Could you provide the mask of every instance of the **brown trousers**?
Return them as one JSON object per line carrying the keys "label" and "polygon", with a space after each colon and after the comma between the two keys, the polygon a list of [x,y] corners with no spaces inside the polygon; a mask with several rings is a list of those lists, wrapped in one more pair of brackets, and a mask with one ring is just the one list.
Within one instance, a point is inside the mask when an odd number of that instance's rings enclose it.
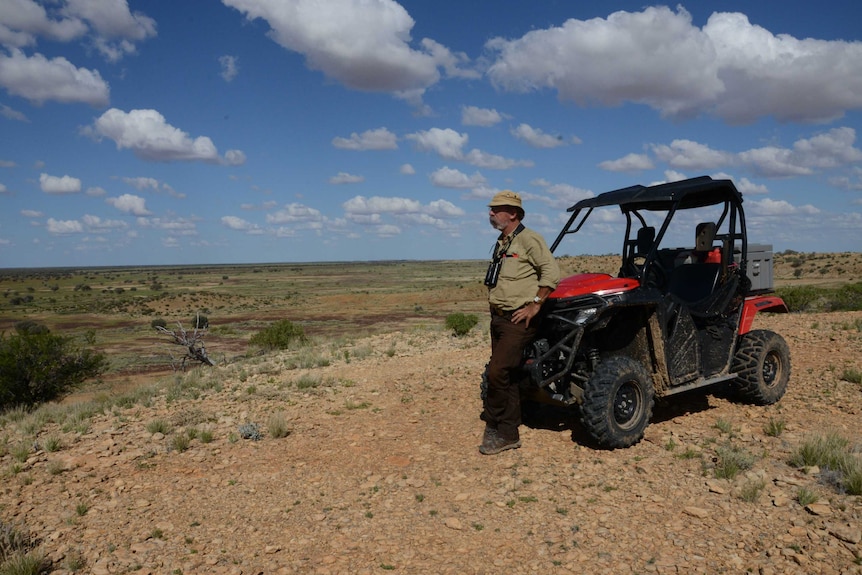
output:
{"label": "brown trousers", "polygon": [[487,369],[488,390],[483,405],[482,419],[489,426],[497,429],[499,435],[507,439],[518,439],[521,416],[519,383],[513,372],[521,365],[524,350],[534,338],[536,331],[535,323],[531,322],[529,329],[525,326],[525,322],[512,323],[510,315],[500,316],[492,313],[490,326],[491,346],[491,356]]}

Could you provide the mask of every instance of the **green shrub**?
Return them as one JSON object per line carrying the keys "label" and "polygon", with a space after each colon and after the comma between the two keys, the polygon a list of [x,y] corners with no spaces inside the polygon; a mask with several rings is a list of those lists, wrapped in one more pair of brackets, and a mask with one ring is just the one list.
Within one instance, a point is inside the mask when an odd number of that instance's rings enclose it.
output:
{"label": "green shrub", "polygon": [[52,435],[47,437],[43,440],[41,445],[43,450],[50,453],[59,451],[62,447],[62,441],[58,435]]}
{"label": "green shrub", "polygon": [[849,440],[833,432],[829,432],[824,435],[815,436],[804,441],[790,457],[789,463],[797,467],[816,466],[821,467],[821,475],[831,480],[835,486],[851,495],[862,495],[862,460]]}
{"label": "green shrub", "polygon": [[839,469],[846,453],[848,452],[850,444],[848,440],[834,432],[829,432],[824,435],[818,435],[805,440],[790,457],[789,463],[796,467],[809,467],[813,466],[826,467],[833,469]]}
{"label": "green shrub", "polygon": [[26,329],[7,337],[0,333],[0,408],[18,405],[31,406],[58,398],[86,380],[101,375],[109,366],[104,354],[74,347],[70,338],[52,334],[47,330],[32,330]]}
{"label": "green shrub", "polygon": [[841,485],[848,494],[857,496],[862,495],[862,461],[857,457],[852,457],[848,456],[847,463],[843,471],[843,476],[841,481]]}
{"label": "green shrub", "polygon": [[840,377],[841,380],[849,382],[849,383],[862,384],[862,371],[858,370],[854,368],[846,368]]}
{"label": "green shrub", "polygon": [[270,437],[275,438],[283,438],[288,436],[290,432],[285,414],[281,412],[270,414],[267,424],[267,427]]}
{"label": "green shrub", "polygon": [[209,321],[207,316],[201,314],[197,314],[191,319],[192,326],[196,329],[206,329],[209,325]]}
{"label": "green shrub", "polygon": [[163,419],[154,419],[146,424],[146,428],[149,433],[153,434],[160,433],[164,435],[169,434],[172,428],[170,423]]}
{"label": "green shrub", "polygon": [[165,319],[161,318],[154,318],[150,323],[150,324],[153,329],[157,329],[158,327],[165,328],[167,327],[167,323]]}
{"label": "green shrub", "polygon": [[798,488],[796,496],[796,500],[800,505],[805,506],[817,502],[819,499],[819,495],[815,491],[803,486]]}
{"label": "green shrub", "polygon": [[446,329],[451,329],[457,337],[466,335],[478,322],[478,317],[473,314],[464,314],[459,312],[447,316],[445,322]]}
{"label": "green shrub", "polygon": [[755,457],[743,448],[732,445],[727,445],[716,449],[717,460],[715,464],[714,473],[715,478],[733,479],[740,472],[751,468],[755,462]]}
{"label": "green shrub", "polygon": [[301,326],[288,320],[281,320],[254,334],[250,339],[249,344],[271,350],[281,350],[289,348],[294,343],[301,344],[305,344],[308,340]]}
{"label": "green shrub", "polygon": [[4,561],[16,553],[25,552],[31,547],[31,541],[29,535],[16,526],[4,522],[0,522],[0,562]]}
{"label": "green shrub", "polygon": [[19,335],[31,335],[44,334],[49,332],[49,329],[44,325],[31,320],[25,320],[15,323],[15,329]]}
{"label": "green shrub", "polygon": [[188,449],[190,444],[190,438],[186,435],[174,435],[171,441],[171,447],[176,451],[180,453],[184,452]]}
{"label": "green shrub", "polygon": [[13,555],[0,566],[0,575],[38,575],[47,572],[51,563],[36,551],[32,553],[19,553]]}
{"label": "green shrub", "polygon": [[853,311],[862,310],[862,282],[850,283],[837,288],[827,288],[812,286],[792,286],[780,288],[776,290],[777,295],[781,297],[791,312],[838,311]]}
{"label": "green shrub", "polygon": [[780,436],[783,432],[787,423],[782,419],[777,420],[773,418],[770,418],[767,424],[764,425],[763,430],[765,434],[771,437],[776,437]]}
{"label": "green shrub", "polygon": [[823,296],[822,290],[811,286],[794,286],[776,289],[776,294],[785,302],[790,312],[811,311],[815,311],[820,307]]}
{"label": "green shrub", "polygon": [[830,303],[829,311],[855,311],[862,310],[862,282],[858,282],[851,284],[846,284],[836,289]]}
{"label": "green shrub", "polygon": [[36,575],[47,572],[50,564],[42,555],[35,551],[36,543],[29,534],[17,527],[0,521],[0,575]]}
{"label": "green shrub", "polygon": [[752,503],[757,501],[760,495],[766,486],[766,482],[761,479],[752,479],[745,482],[740,488],[737,493],[737,495],[741,500]]}

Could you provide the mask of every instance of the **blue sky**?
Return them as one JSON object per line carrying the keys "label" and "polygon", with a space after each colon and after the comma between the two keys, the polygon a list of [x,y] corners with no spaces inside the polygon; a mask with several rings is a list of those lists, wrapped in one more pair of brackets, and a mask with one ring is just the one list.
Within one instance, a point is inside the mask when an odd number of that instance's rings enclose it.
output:
{"label": "blue sky", "polygon": [[[862,6],[857,0],[765,2],[733,1],[645,5],[641,2],[346,0],[229,0],[202,2],[98,0],[0,0],[0,267],[130,265],[414,259],[470,259],[487,257],[495,233],[487,223],[487,200],[499,189],[513,189],[524,196],[528,224],[553,241],[574,201],[612,189],[706,175],[732,178],[744,194],[751,241],[804,252],[860,251],[862,233]],[[558,253],[608,254],[620,250],[620,234],[609,225],[607,232],[565,242]]]}

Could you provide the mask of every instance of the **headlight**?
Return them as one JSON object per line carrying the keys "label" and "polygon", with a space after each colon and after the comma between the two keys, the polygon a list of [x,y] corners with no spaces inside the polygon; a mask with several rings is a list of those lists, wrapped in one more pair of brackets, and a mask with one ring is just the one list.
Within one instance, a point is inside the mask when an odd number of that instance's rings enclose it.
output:
{"label": "headlight", "polygon": [[577,316],[574,321],[575,324],[581,326],[589,322],[595,317],[598,312],[598,308],[587,308],[579,311]]}

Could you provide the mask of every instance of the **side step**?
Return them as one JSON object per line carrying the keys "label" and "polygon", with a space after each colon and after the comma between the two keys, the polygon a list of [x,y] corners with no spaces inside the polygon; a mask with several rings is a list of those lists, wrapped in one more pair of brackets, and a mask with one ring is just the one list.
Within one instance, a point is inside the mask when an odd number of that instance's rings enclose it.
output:
{"label": "side step", "polygon": [[706,379],[698,379],[690,383],[669,388],[660,397],[665,397],[699,388],[710,386],[719,383],[736,379],[737,375],[736,373],[730,373],[717,376]]}

